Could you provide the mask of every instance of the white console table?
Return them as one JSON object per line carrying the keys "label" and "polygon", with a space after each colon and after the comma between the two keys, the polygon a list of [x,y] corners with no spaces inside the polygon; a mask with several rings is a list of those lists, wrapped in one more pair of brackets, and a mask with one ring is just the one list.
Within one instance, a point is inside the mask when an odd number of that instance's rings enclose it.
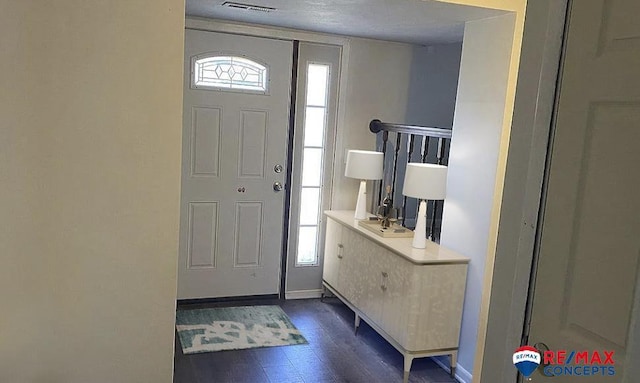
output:
{"label": "white console table", "polygon": [[411,246],[412,238],[384,238],[358,226],[353,211],[324,211],[327,218],[323,279],[323,287],[335,295],[355,312],[355,328],[356,332],[361,318],[404,355],[404,382],[408,381],[410,368],[414,358],[442,355],[450,355],[452,377],[455,372],[467,269],[469,259],[428,240],[427,249],[416,249]]}

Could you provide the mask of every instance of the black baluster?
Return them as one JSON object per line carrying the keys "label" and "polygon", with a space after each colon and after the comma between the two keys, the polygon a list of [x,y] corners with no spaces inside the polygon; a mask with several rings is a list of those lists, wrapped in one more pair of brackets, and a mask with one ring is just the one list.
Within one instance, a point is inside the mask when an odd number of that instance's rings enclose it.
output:
{"label": "black baluster", "polygon": [[[388,137],[388,131],[383,131],[382,134],[382,145],[383,161],[383,165],[384,165],[386,158],[386,152]],[[383,178],[380,182],[379,192],[378,199],[378,204],[376,205],[380,206],[382,200],[382,196],[384,181],[384,171],[383,173]]]}
{"label": "black baluster", "polygon": [[428,136],[424,136],[422,143],[422,157],[421,159],[422,163],[426,163],[429,150],[429,145],[430,137]]}
{"label": "black baluster", "polygon": [[442,165],[444,160],[444,152],[446,144],[446,138],[439,138],[438,142],[437,159],[437,164]]}
{"label": "black baluster", "polygon": [[[407,163],[411,162],[412,153],[414,149],[415,141],[415,135],[411,133],[407,149]],[[401,209],[402,213],[402,226],[405,226],[406,216],[406,210],[407,196],[403,196],[403,200]]]}
{"label": "black baluster", "polygon": [[[401,133],[397,131],[396,136],[396,145],[394,155],[394,160],[392,178],[392,182],[391,184],[392,186],[391,197],[393,201],[395,199],[396,183],[397,169],[397,165],[400,147],[401,145]],[[394,207],[392,204],[392,208]]]}
{"label": "black baluster", "polygon": [[[437,211],[439,203],[439,201],[435,200],[433,202],[432,216],[430,228],[430,237],[433,241],[436,238],[435,233],[435,228],[437,215]],[[446,143],[446,138],[439,138],[438,142],[437,159],[437,164],[442,165],[444,158],[444,151]]]}
{"label": "black baluster", "polygon": [[436,236],[435,235],[435,225],[437,214],[438,204],[439,206],[438,201],[434,200],[433,203],[432,213],[430,229],[430,233],[428,238],[433,241],[435,241]]}
{"label": "black baluster", "polygon": [[[426,164],[429,151],[429,147],[430,137],[428,136],[423,136],[421,151],[421,162]],[[416,207],[416,222],[417,224],[418,214],[419,210],[420,200],[418,199]],[[430,201],[426,201],[428,207]],[[425,227],[425,237],[426,235],[426,229]],[[428,208],[427,210],[428,213]]]}

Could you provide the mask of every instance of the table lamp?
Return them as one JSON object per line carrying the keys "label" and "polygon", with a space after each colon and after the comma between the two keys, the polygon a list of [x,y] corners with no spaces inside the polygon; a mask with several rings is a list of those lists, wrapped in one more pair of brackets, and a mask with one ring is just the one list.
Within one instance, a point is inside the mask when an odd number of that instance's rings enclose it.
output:
{"label": "table lamp", "polygon": [[[426,200],[441,200],[445,199],[446,187],[447,167],[442,165],[419,163],[408,163],[406,169],[403,190],[403,194],[420,200],[417,219],[412,246],[421,249],[426,247],[426,215],[427,211]],[[430,232],[430,237],[434,234]]]}
{"label": "table lamp", "polygon": [[348,150],[345,172],[345,177],[361,179],[357,200],[354,219],[361,220],[367,218],[366,207],[366,180],[379,180],[383,178],[383,153],[374,151],[352,150]]}

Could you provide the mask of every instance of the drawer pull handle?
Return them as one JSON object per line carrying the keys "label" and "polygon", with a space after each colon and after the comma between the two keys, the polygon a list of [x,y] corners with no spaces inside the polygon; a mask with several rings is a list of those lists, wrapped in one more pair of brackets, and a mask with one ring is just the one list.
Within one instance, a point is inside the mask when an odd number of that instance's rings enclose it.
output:
{"label": "drawer pull handle", "polygon": [[338,244],[338,249],[337,258],[342,260],[343,256],[342,252],[344,247],[343,244]]}
{"label": "drawer pull handle", "polygon": [[382,291],[385,291],[386,293],[387,287],[387,283],[388,273],[383,271],[382,273],[381,271],[382,279],[382,283],[380,287],[381,287]]}

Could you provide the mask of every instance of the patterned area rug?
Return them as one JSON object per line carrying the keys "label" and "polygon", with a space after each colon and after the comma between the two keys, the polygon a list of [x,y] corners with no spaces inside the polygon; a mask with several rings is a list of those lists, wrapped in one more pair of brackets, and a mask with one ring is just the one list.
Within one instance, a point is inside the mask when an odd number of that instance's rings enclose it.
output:
{"label": "patterned area rug", "polygon": [[178,310],[176,316],[176,327],[184,355],[185,354],[275,346],[307,344],[306,340],[279,306],[245,306],[243,307],[234,307],[188,310]]}

